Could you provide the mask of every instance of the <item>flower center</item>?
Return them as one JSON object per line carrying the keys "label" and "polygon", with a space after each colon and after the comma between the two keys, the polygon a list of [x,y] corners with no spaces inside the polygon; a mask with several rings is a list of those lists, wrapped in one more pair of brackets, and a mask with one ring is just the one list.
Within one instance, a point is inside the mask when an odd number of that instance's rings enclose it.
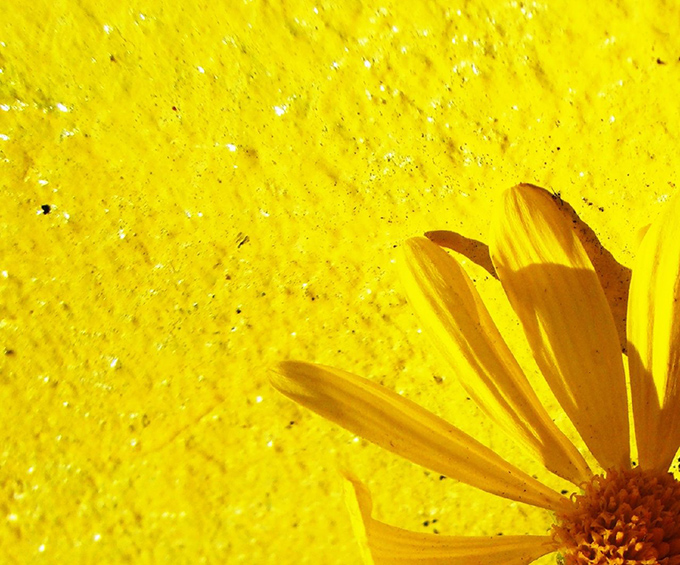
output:
{"label": "flower center", "polygon": [[620,471],[610,469],[605,476],[597,475],[583,485],[584,493],[572,495],[572,509],[557,515],[557,523],[553,528],[553,537],[559,544],[564,563],[568,565],[604,564],[625,565],[680,565],[680,482],[669,473],[662,473],[637,469]]}

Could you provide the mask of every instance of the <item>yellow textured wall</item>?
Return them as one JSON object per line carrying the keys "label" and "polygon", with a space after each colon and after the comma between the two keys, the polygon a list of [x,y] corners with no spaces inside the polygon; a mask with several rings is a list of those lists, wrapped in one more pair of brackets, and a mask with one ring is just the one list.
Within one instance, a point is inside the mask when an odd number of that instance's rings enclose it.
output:
{"label": "yellow textured wall", "polygon": [[[680,12],[673,2],[625,0],[615,2],[421,1],[222,1],[214,2],[9,0],[0,22],[0,552],[7,563],[355,563],[358,558],[335,467],[345,459],[373,490],[378,516],[399,526],[444,533],[544,533],[550,521],[545,512],[494,499],[393,457],[293,405],[268,386],[267,366],[278,359],[298,358],[342,367],[385,384],[461,426],[542,479],[547,474],[520,457],[482,418],[430,346],[401,292],[394,265],[403,239],[433,229],[449,229],[484,242],[497,190],[524,181],[559,190],[619,261],[630,267],[637,228],[654,218],[669,195],[676,193],[680,76]],[[473,265],[471,270],[514,349],[524,346],[498,283]],[[533,364],[520,356],[535,380]]]}

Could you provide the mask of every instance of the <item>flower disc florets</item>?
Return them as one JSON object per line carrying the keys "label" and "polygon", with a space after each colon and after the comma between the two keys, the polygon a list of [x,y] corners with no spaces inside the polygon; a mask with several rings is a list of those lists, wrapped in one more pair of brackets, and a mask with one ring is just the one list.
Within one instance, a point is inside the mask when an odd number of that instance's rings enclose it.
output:
{"label": "flower disc florets", "polygon": [[584,493],[572,495],[573,508],[569,511],[558,515],[558,522],[553,528],[553,536],[560,545],[564,562],[568,565],[653,565],[680,565],[680,483],[672,474],[637,469],[620,471],[611,469],[603,476],[597,475],[584,485]]}

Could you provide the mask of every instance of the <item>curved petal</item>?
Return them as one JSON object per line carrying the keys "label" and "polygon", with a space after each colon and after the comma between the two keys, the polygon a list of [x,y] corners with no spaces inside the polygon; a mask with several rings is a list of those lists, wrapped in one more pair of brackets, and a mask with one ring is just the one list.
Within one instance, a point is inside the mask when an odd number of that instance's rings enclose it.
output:
{"label": "curved petal", "polygon": [[603,467],[630,468],[630,456],[627,397],[621,350],[614,321],[596,272],[567,218],[562,214],[549,193],[537,187],[523,184],[506,191],[493,223],[491,248],[494,264],[511,303],[523,326],[534,356],[550,387],[594,456]]}
{"label": "curved petal", "polygon": [[640,467],[667,470],[680,444],[680,198],[677,197],[648,231],[638,251],[633,271],[628,309],[629,362],[635,427]]}
{"label": "curved petal", "polygon": [[302,362],[289,361],[280,364],[272,375],[272,385],[288,397],[354,433],[421,466],[500,496],[553,510],[569,506],[567,499],[506,462],[492,451],[458,429],[403,397],[381,386],[341,370]]}
{"label": "curved petal", "polygon": [[409,300],[464,387],[482,409],[512,437],[540,458],[546,468],[578,485],[590,478],[592,473],[580,453],[549,417],[494,323],[469,277],[455,259],[435,244],[425,238],[413,238],[405,244],[405,266],[403,278]]}
{"label": "curved petal", "polygon": [[501,536],[489,537],[447,536],[413,532],[386,524],[372,518],[372,501],[368,489],[355,477],[347,474],[346,499],[351,514],[354,530],[362,550],[363,562],[369,565],[522,565],[530,563],[542,556],[555,551],[557,546],[550,536]]}

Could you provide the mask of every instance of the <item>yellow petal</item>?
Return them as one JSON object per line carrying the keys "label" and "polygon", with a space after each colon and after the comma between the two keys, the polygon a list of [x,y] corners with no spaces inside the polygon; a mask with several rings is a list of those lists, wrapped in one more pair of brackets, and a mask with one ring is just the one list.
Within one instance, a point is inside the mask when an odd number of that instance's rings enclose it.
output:
{"label": "yellow petal", "polygon": [[550,194],[540,188],[525,184],[506,191],[493,223],[491,247],[494,264],[511,303],[523,326],[538,365],[555,395],[598,462],[605,468],[630,466],[627,395],[620,347],[614,320],[595,270],[568,220],[560,211]]}
{"label": "yellow petal", "polygon": [[592,477],[592,473],[580,453],[549,417],[498,330],[470,279],[456,260],[435,244],[423,237],[408,240],[405,246],[405,267],[402,274],[408,297],[429,333],[469,394],[486,413],[508,433],[539,458],[548,469],[578,485]]}
{"label": "yellow petal", "polygon": [[450,249],[466,257],[478,265],[482,267],[492,276],[497,279],[498,277],[492,262],[489,250],[488,245],[473,239],[467,238],[456,232],[443,230],[426,232],[425,237],[439,246]]}
{"label": "yellow petal", "polygon": [[640,466],[664,470],[668,468],[680,444],[680,198],[676,197],[657,221],[652,225],[638,250],[632,276],[628,312],[629,363],[635,427]]}
{"label": "yellow petal", "polygon": [[634,242],[638,249],[641,245],[643,241],[651,226],[651,224],[646,224],[639,228],[636,233],[634,238]]}
{"label": "yellow petal", "polygon": [[500,496],[552,510],[569,505],[566,499],[505,461],[492,451],[450,424],[403,397],[379,385],[341,370],[308,363],[289,361],[280,364],[272,375],[272,385],[288,397],[354,433],[421,466]]}
{"label": "yellow petal", "polygon": [[550,536],[499,536],[491,537],[447,536],[413,532],[386,524],[372,518],[372,503],[369,491],[360,481],[351,475],[347,475],[346,499],[352,518],[354,529],[362,551],[365,565],[526,565],[558,548]]}
{"label": "yellow petal", "polygon": [[345,500],[349,511],[354,533],[360,548],[363,563],[366,565],[376,565],[371,549],[370,535],[368,531],[371,528],[373,521],[371,517],[372,511],[372,501],[370,493],[363,483],[352,474],[347,471],[342,471],[346,480],[345,487]]}

